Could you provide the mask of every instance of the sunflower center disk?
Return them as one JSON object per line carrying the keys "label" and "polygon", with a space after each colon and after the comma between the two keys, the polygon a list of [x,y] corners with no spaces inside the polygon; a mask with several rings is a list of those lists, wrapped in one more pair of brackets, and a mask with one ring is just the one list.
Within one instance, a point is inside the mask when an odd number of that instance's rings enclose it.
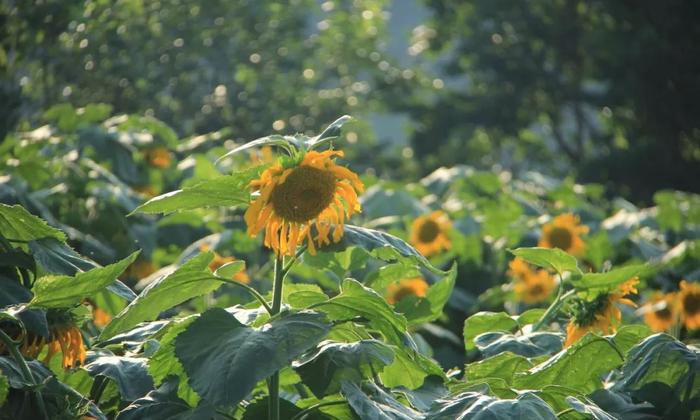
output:
{"label": "sunflower center disk", "polygon": [[440,227],[435,221],[431,220],[427,220],[420,228],[418,233],[418,237],[421,242],[426,243],[432,242],[437,237],[440,232]]}
{"label": "sunflower center disk", "polygon": [[275,213],[288,222],[305,223],[315,218],[332,203],[335,191],[335,176],[330,172],[308,166],[301,166],[294,169],[286,179],[284,183],[275,187],[271,195],[271,200]]}
{"label": "sunflower center disk", "polygon": [[572,237],[571,233],[568,229],[555,227],[551,230],[550,235],[550,242],[552,246],[563,250],[567,250],[571,247],[572,243]]}
{"label": "sunflower center disk", "polygon": [[700,312],[700,294],[689,294],[683,298],[683,308],[687,314],[692,315]]}

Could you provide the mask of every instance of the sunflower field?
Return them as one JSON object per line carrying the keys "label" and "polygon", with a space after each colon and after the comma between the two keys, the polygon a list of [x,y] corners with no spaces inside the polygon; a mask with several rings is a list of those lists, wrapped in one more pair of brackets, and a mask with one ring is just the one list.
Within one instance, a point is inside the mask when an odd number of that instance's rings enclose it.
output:
{"label": "sunflower field", "polygon": [[700,420],[700,3],[696,0],[653,1],[549,0],[0,0],[0,420]]}
{"label": "sunflower field", "polygon": [[0,188],[0,417],[4,419],[510,419],[607,419],[700,418],[700,219],[700,196],[666,189],[655,193],[653,206],[641,208],[621,198],[608,199],[600,185],[550,178],[534,171],[516,179],[509,171],[479,170],[463,165],[440,168],[423,178],[400,184],[356,171],[347,129],[359,122],[345,115],[312,136],[274,134],[249,142],[231,142],[220,132],[181,140],[167,125],[151,117],[109,116],[109,107],[93,105],[83,108],[59,107],[50,113],[49,124],[8,137],[2,145]]}

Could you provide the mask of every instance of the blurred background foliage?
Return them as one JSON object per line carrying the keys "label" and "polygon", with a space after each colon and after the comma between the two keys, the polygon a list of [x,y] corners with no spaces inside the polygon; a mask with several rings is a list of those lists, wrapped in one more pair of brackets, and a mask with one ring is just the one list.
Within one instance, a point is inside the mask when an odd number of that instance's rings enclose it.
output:
{"label": "blurred background foliage", "polygon": [[0,138],[54,120],[61,111],[98,103],[107,104],[112,114],[134,114],[160,120],[173,129],[173,139],[218,132],[220,141],[250,139],[273,132],[310,132],[347,113],[366,121],[346,133],[353,157],[366,170],[395,180],[424,175],[443,165],[467,164],[480,169],[503,169],[518,175],[533,169],[558,178],[573,176],[582,181],[605,184],[607,193],[622,195],[636,203],[651,204],[654,191],[666,188],[700,192],[700,78],[700,5],[692,1],[552,1],[510,2],[487,0],[448,0],[400,1],[381,0],[208,1],[1,0],[0,11]]}

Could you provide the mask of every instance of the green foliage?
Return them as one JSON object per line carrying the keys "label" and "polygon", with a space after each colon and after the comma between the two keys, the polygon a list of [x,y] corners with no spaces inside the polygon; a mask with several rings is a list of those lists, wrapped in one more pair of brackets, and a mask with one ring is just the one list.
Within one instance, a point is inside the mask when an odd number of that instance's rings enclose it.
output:
{"label": "green foliage", "polygon": [[[259,329],[250,328],[242,324],[232,315],[221,309],[210,309],[190,324],[175,340],[175,352],[187,373],[192,388],[205,400],[216,405],[235,405],[246,397],[259,381],[266,378],[289,363],[322,340],[331,326],[325,322],[323,315],[311,312],[291,313],[284,314]],[[220,365],[226,365],[227,369],[221,370]]]}
{"label": "green foliage", "polygon": [[137,252],[116,263],[105,267],[94,268],[90,271],[78,273],[74,276],[60,276],[50,275],[39,278],[32,289],[34,296],[27,306],[37,308],[61,308],[80,303],[83,299],[93,295],[110,285],[138,256]]}
{"label": "green foliage", "polygon": [[576,259],[572,256],[561,250],[556,248],[552,249],[546,248],[519,248],[511,251],[513,255],[521,258],[530,263],[537,266],[554,270],[558,273],[570,272],[581,275],[581,271],[578,267]]}
{"label": "green foliage", "polygon": [[51,227],[43,220],[31,214],[20,205],[10,206],[0,203],[0,231],[6,239],[11,239],[21,241],[30,241],[45,238],[54,238],[60,241],[65,241],[65,234],[59,230]]}
{"label": "green foliage", "polygon": [[170,273],[156,279],[145,289],[105,327],[100,336],[101,339],[106,339],[134,326],[140,322],[153,320],[162,312],[192,298],[211,292],[221,286],[222,282],[213,277],[208,267],[213,257],[213,253],[203,253],[194,257]]}

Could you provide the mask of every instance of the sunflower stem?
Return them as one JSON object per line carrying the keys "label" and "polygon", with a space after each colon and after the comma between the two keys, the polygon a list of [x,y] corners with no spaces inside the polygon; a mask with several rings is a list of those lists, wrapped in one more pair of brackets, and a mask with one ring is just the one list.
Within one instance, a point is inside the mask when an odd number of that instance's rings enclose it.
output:
{"label": "sunflower stem", "polygon": [[24,358],[17,347],[17,343],[3,331],[0,329],[0,339],[8,349],[19,366],[23,377],[29,384],[33,385],[35,398],[38,410],[42,418],[46,420],[50,420],[49,419],[40,389],[36,389],[37,384]]}
{"label": "sunflower stem", "polygon": [[575,293],[575,289],[573,289],[565,293],[564,294],[563,279],[560,272],[559,274],[560,281],[557,290],[557,295],[555,299],[552,303],[547,309],[540,320],[533,326],[532,331],[537,331],[550,322],[557,314],[561,306],[565,300]]}
{"label": "sunflower stem", "polygon": [[[279,313],[281,309],[282,297],[282,288],[285,275],[284,264],[284,257],[278,253],[275,260],[274,271],[273,300],[271,310],[271,315],[273,316]],[[279,371],[276,371],[270,378],[268,384],[269,401],[268,414],[268,420],[279,420],[279,379]]]}

